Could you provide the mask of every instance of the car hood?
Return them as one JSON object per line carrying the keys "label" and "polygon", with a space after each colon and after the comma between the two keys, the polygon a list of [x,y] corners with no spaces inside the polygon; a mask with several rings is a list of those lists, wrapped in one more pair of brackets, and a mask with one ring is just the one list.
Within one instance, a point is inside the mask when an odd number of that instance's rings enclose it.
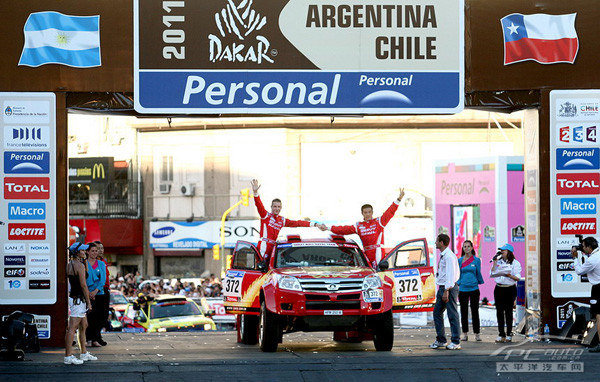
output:
{"label": "car hood", "polygon": [[323,266],[321,267],[296,267],[280,268],[275,271],[278,273],[287,276],[293,276],[299,278],[360,278],[376,273],[371,267],[359,267],[337,266]]}
{"label": "car hood", "polygon": [[204,316],[194,315],[187,315],[189,316],[184,316],[168,317],[152,319],[150,320],[149,324],[158,327],[166,327],[164,328],[173,327],[177,327],[183,325],[193,325],[212,324],[213,322],[211,319]]}

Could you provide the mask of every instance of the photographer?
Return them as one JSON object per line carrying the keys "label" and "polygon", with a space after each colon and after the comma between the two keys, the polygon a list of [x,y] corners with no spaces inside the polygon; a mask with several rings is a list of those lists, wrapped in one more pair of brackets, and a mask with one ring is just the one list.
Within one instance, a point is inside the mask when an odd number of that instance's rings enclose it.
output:
{"label": "photographer", "polygon": [[[589,281],[592,285],[591,293],[590,306],[591,315],[596,318],[596,323],[599,334],[600,332],[600,264],[600,251],[598,246],[598,242],[595,238],[590,236],[582,240],[579,246],[571,248],[571,253],[574,260],[574,270],[579,275],[587,274]],[[583,264],[578,256],[579,251],[583,252],[588,257]],[[600,352],[600,344],[588,350],[591,352]]]}
{"label": "photographer", "polygon": [[[490,275],[496,283],[494,291],[494,295],[498,325],[499,335],[495,341],[499,343],[512,341],[513,308],[517,295],[516,283],[520,280],[522,268],[519,262],[515,259],[513,246],[510,244],[506,244],[499,248],[499,251],[493,259],[493,265],[490,271]],[[506,332],[504,327],[506,322]]]}

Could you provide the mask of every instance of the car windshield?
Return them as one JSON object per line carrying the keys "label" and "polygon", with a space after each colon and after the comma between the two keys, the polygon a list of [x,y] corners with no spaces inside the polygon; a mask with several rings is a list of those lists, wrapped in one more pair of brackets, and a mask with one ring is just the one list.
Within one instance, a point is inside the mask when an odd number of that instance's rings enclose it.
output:
{"label": "car windshield", "polygon": [[110,304],[114,305],[115,304],[128,304],[128,300],[127,299],[124,295],[116,294],[111,294],[110,297]]}
{"label": "car windshield", "polygon": [[200,315],[202,314],[196,304],[192,302],[188,301],[173,301],[169,302],[164,302],[155,304],[151,306],[150,317],[152,319],[160,318],[181,316],[196,315]]}
{"label": "car windshield", "polygon": [[302,267],[325,266],[367,266],[366,261],[357,247],[332,245],[321,245],[315,244],[301,245],[283,244],[278,247],[275,267],[279,268],[286,267]]}

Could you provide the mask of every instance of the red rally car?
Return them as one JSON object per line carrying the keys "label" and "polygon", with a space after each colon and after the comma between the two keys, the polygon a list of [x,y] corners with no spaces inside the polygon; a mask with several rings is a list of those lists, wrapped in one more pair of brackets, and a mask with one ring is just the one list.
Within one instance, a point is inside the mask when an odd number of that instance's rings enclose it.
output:
{"label": "red rally car", "polygon": [[278,241],[272,252],[263,260],[254,245],[238,240],[232,257],[231,266],[224,279],[225,311],[237,315],[238,342],[248,344],[259,343],[262,351],[275,352],[285,333],[300,331],[333,331],[336,335],[345,332],[359,332],[363,339],[372,338],[377,351],[388,351],[392,349],[394,333],[392,311],[432,311],[435,297],[435,279],[430,265],[426,240],[420,239],[404,242],[392,250],[379,265],[379,271],[371,268],[359,246],[341,236],[332,235],[330,239],[303,239],[296,235]]}

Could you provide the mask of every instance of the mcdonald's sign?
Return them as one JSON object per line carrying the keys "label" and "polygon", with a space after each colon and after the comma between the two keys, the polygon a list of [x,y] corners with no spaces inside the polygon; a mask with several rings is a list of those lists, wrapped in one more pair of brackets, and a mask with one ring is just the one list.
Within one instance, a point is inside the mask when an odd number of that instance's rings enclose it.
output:
{"label": "mcdonald's sign", "polygon": [[113,178],[114,168],[114,157],[88,157],[84,158],[69,158],[69,183],[104,183],[111,182]]}

